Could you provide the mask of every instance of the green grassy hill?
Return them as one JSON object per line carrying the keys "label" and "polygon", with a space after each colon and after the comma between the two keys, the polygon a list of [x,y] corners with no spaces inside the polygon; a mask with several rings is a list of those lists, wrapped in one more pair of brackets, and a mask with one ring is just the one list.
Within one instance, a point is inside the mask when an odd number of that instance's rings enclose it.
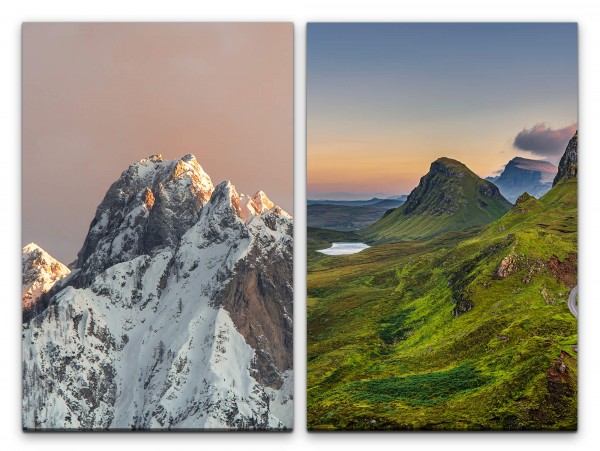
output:
{"label": "green grassy hill", "polygon": [[523,195],[506,215],[483,227],[441,234],[432,239],[378,245],[354,255],[309,257],[308,278],[308,427],[312,430],[344,429],[499,430],[540,430],[577,429],[577,322],[567,307],[568,294],[577,282],[577,178],[564,178],[539,200]]}
{"label": "green grassy hill", "polygon": [[479,177],[460,162],[447,158],[440,158],[431,164],[430,171],[422,177],[419,184],[411,193],[403,206],[388,212],[379,220],[359,232],[372,242],[394,242],[408,240],[429,238],[441,232],[457,231],[490,223],[510,210],[511,205],[500,193],[495,185]]}

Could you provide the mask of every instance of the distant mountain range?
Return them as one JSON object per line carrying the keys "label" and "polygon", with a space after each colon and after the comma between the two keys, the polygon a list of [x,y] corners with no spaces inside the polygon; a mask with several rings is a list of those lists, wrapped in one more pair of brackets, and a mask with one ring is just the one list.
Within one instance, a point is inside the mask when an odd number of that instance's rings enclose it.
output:
{"label": "distant mountain range", "polygon": [[371,225],[383,216],[388,208],[380,208],[372,206],[354,206],[321,204],[313,204],[307,206],[307,223],[308,227],[315,227],[325,229],[341,231],[355,231]]}
{"label": "distant mountain range", "polygon": [[378,208],[383,208],[387,209],[392,208],[396,208],[404,203],[408,196],[406,195],[399,195],[388,198],[379,198],[375,197],[367,200],[313,200],[311,199],[307,200],[307,205],[330,205],[353,206],[370,206]]}
{"label": "distant mountain range", "polygon": [[382,199],[377,197],[366,200],[307,200],[307,226],[340,231],[356,231],[372,224],[379,219],[390,209],[397,208],[403,205],[407,197],[406,195],[401,195],[390,198]]}
{"label": "distant mountain range", "polygon": [[344,192],[340,191],[326,192],[311,192],[310,187],[306,198],[313,200],[333,200],[335,201],[360,200],[376,198],[380,199],[399,198],[403,196],[400,194],[395,194],[387,192],[367,191],[369,192]]}
{"label": "distant mountain range", "polygon": [[520,157],[516,157],[509,161],[500,175],[495,177],[487,177],[486,180],[490,181],[498,187],[503,196],[513,204],[519,196],[525,192],[538,199],[547,192],[552,186],[552,182],[557,173],[558,168],[550,162],[539,160],[533,160]]}
{"label": "distant mountain range", "polygon": [[486,224],[498,218],[511,209],[511,203],[503,197],[498,188],[492,183],[482,179],[460,162],[449,158],[440,158],[431,164],[430,171],[422,177],[417,187],[412,191],[403,205],[396,209],[389,211],[378,221],[359,233],[376,242],[386,242],[428,238],[442,231],[455,231]]}

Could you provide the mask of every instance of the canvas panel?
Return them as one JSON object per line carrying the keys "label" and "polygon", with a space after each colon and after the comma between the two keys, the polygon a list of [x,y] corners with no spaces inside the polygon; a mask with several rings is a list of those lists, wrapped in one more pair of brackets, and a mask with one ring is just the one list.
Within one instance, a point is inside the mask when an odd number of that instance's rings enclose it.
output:
{"label": "canvas panel", "polygon": [[577,25],[573,23],[310,23],[307,30],[307,315],[308,430],[573,430],[577,429],[577,224],[577,73]]}
{"label": "canvas panel", "polygon": [[289,23],[134,23],[28,23],[23,28],[23,427],[25,431],[222,430],[291,430],[293,426],[293,217],[293,164],[293,26]]}

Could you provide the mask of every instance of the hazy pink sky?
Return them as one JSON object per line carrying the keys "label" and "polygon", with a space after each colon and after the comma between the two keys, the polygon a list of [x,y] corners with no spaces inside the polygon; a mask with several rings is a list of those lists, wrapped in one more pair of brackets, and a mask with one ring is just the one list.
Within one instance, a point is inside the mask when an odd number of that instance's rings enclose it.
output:
{"label": "hazy pink sky", "polygon": [[230,179],[240,192],[251,194],[262,188],[276,204],[293,213],[293,27],[291,23],[63,24],[28,23],[23,25],[23,104],[22,119],[23,179],[23,244],[34,241],[64,263],[72,262],[82,244],[97,206],[112,182],[132,163],[155,153],[162,153],[165,159],[175,159],[192,152],[215,183]]}

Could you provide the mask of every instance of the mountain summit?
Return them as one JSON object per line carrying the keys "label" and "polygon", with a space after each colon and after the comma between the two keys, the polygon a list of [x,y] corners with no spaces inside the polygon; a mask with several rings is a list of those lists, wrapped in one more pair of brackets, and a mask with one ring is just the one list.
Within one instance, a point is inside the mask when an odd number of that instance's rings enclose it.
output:
{"label": "mountain summit", "polygon": [[24,313],[33,314],[42,306],[37,305],[40,297],[50,290],[54,284],[68,275],[71,271],[63,264],[55,259],[35,243],[31,243],[22,248],[22,309]]}
{"label": "mountain summit", "polygon": [[556,185],[559,181],[574,178],[577,176],[578,152],[578,133],[577,130],[569,142],[560,161],[558,172],[554,180],[553,185]]}
{"label": "mountain summit", "polygon": [[163,160],[162,155],[154,155],[139,161],[123,172],[118,180],[114,182],[99,205],[82,248],[79,253],[76,265],[76,272],[71,279],[70,284],[78,287],[88,285],[98,273],[117,263],[127,261],[138,255],[151,254],[163,248],[175,247],[183,234],[197,221],[200,212],[210,199],[214,189],[212,181],[199,164],[193,155],[187,154],[179,160]]}
{"label": "mountain summit", "polygon": [[488,177],[486,180],[493,182],[499,188],[501,192],[510,202],[514,203],[520,195],[526,192],[534,197],[539,198],[551,188],[553,179],[557,172],[557,167],[549,162],[541,160],[533,160],[520,157],[515,157],[507,163],[504,169],[500,175],[495,177]]}
{"label": "mountain summit", "polygon": [[47,308],[23,324],[24,362],[23,428],[28,429],[128,430],[133,429],[290,429],[293,412],[292,330],[293,312],[292,218],[260,192],[253,196],[241,195],[228,180],[215,186],[192,155],[169,161],[156,154],[131,165],[109,189],[99,206],[73,271],[46,294]]}
{"label": "mountain summit", "polygon": [[360,232],[375,241],[384,242],[427,238],[442,232],[453,231],[486,224],[496,219],[511,209],[511,204],[500,193],[497,187],[490,182],[482,179],[461,162],[445,157],[432,162],[428,173],[420,179],[419,185],[410,193],[405,204],[398,208],[389,211],[377,222]]}

